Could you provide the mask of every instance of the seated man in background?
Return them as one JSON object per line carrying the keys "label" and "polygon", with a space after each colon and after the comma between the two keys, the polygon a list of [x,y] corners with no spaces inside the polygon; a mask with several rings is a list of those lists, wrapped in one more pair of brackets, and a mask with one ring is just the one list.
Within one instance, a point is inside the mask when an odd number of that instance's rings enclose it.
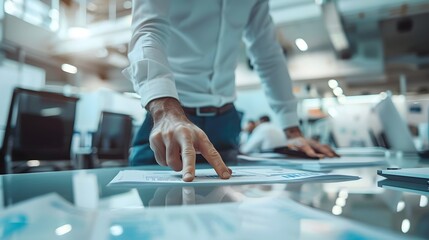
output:
{"label": "seated man in background", "polygon": [[262,116],[259,120],[259,124],[258,124],[250,137],[247,142],[246,142],[240,146],[240,152],[244,154],[260,152],[266,150],[271,150],[278,147],[286,146],[287,140],[285,135],[281,127],[271,122],[269,116]]}
{"label": "seated man in background", "polygon": [[240,145],[243,144],[248,141],[252,133],[256,127],[256,122],[252,120],[248,120],[247,124],[246,125],[242,130],[240,134]]}

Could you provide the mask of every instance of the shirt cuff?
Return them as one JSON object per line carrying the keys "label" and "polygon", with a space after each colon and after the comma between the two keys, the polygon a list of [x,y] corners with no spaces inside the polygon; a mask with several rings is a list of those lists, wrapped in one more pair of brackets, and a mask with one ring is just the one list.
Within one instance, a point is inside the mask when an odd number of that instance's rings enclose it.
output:
{"label": "shirt cuff", "polygon": [[136,88],[136,92],[141,96],[141,102],[143,107],[144,107],[151,101],[158,98],[169,97],[175,98],[175,99],[179,100],[178,94],[176,88],[175,83],[173,80],[166,78],[161,78],[157,79],[153,79],[144,83],[137,87],[134,88]]}
{"label": "shirt cuff", "polygon": [[172,78],[168,77],[170,75],[165,74],[166,77],[159,77],[148,80],[139,81],[135,78],[147,79],[147,76],[136,74],[132,74],[132,67],[130,66],[122,71],[123,75],[133,83],[134,89],[141,97],[141,103],[144,108],[151,101],[158,98],[169,97],[175,98],[175,99],[179,100],[178,94],[176,88],[175,82]]}

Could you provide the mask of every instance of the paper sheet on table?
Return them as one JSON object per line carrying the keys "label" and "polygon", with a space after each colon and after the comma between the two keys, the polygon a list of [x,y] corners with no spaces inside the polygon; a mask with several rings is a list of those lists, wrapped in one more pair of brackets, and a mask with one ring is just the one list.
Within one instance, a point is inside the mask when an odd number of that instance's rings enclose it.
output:
{"label": "paper sheet on table", "polygon": [[0,239],[18,239],[23,240],[46,239],[61,239],[60,234],[66,234],[67,239],[87,239],[93,229],[94,219],[97,216],[92,212],[85,209],[77,208],[55,193],[45,195],[26,200],[0,211]]}
{"label": "paper sheet on table", "polygon": [[262,152],[261,154],[247,155],[239,155],[238,158],[245,161],[271,165],[283,166],[315,171],[332,169],[339,168],[344,168],[366,166],[373,166],[384,165],[388,162],[385,157],[355,157],[345,156],[338,158],[328,158],[317,160],[304,159],[292,158],[285,158],[283,154],[270,153],[266,154]]}
{"label": "paper sheet on table", "polygon": [[198,185],[219,185],[242,184],[271,183],[278,183],[297,182],[323,180],[338,181],[355,180],[360,178],[356,176],[318,173],[287,169],[277,166],[266,166],[264,167],[230,167],[233,172],[231,179],[226,180],[220,179],[214,170],[215,169],[197,169],[195,179],[191,182],[185,182],[182,180],[182,176],[181,172],[167,171],[126,170],[120,171],[108,185],[148,185],[152,186],[157,185],[183,185],[187,186]]}

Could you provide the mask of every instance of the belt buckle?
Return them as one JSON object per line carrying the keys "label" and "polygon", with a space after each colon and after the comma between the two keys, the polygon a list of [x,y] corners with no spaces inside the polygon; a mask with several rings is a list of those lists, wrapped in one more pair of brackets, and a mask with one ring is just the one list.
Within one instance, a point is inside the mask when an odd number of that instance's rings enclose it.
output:
{"label": "belt buckle", "polygon": [[205,113],[201,112],[200,108],[198,106],[196,109],[196,116],[205,117],[211,117],[216,116],[217,113],[215,112],[209,112]]}

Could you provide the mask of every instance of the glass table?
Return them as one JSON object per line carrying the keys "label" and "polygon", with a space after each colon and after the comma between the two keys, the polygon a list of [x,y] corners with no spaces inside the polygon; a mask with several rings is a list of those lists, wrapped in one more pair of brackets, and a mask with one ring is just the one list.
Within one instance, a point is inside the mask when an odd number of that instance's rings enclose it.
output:
{"label": "glass table", "polygon": [[[400,239],[408,238],[429,239],[429,189],[417,190],[402,186],[398,187],[382,184],[383,177],[377,175],[377,169],[383,169],[389,166],[378,166],[331,170],[335,173],[361,176],[360,180],[340,182],[314,182],[279,184],[266,184],[182,187],[118,186],[112,187],[107,185],[119,171],[124,169],[163,170],[168,168],[157,166],[143,166],[141,167],[112,168],[4,175],[0,177],[1,194],[0,239],[189,239],[284,239]],[[392,158],[388,161],[390,166],[401,167],[429,166],[428,162],[412,157]],[[208,165],[199,165],[198,168],[208,168]]]}

